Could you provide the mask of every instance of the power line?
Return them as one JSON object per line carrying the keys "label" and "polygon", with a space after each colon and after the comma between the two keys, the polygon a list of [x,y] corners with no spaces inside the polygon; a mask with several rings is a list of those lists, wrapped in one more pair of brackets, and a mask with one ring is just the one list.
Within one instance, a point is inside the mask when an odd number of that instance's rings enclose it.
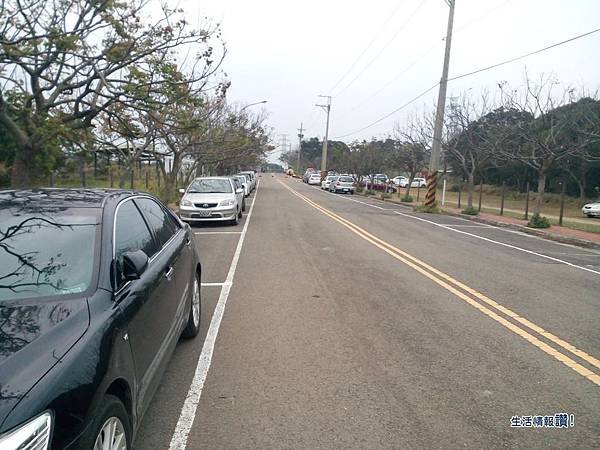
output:
{"label": "power line", "polygon": [[[444,41],[444,38],[441,38],[441,41],[436,41],[424,52],[399,72],[391,79],[370,95],[366,97],[360,102],[353,107],[344,109],[345,113],[341,116],[344,117],[348,113],[357,109],[369,101],[369,100],[383,92],[388,87],[399,79],[402,75],[406,73],[432,52],[440,43]],[[506,4],[510,0],[505,0],[505,1],[488,10],[479,16],[471,20],[457,29],[453,31],[455,35],[486,17]]]}
{"label": "power line", "polygon": [[[514,58],[463,74],[448,78],[448,82],[463,78],[507,64],[534,55],[565,44],[590,35],[599,32],[600,28],[598,28],[576,36],[528,53]],[[377,124],[393,115],[411,104],[426,94],[439,85],[439,83],[437,83],[408,102],[386,115],[364,127],[350,133],[335,137],[334,139],[337,139],[349,136],[365,130]]]}
{"label": "power line", "polygon": [[349,88],[381,55],[398,36],[403,29],[408,25],[416,14],[421,8],[427,0],[422,0],[416,8],[412,12],[407,19],[400,27],[392,37],[380,50],[347,85],[334,95],[338,96]]}
{"label": "power line", "polygon": [[576,36],[529,53],[513,58],[479,69],[463,74],[452,77],[447,80],[452,81],[479,73],[513,62],[520,60],[533,55],[541,53],[548,50],[573,41],[595,33],[600,31],[600,28],[598,28],[593,30]]}
{"label": "power line", "polygon": [[396,14],[399,10],[402,5],[401,1],[393,11],[379,28],[379,30],[374,36],[367,46],[363,50],[346,71],[338,80],[335,84],[329,91],[333,92],[337,87],[346,77],[354,68],[358,62],[371,47],[385,29],[388,24],[391,20]]}
{"label": "power line", "polygon": [[367,129],[377,124],[395,114],[401,110],[405,108],[428,93],[439,85],[439,82],[438,82],[412,99],[408,102],[389,113],[366,126],[353,132],[338,136],[332,139],[338,139],[342,138],[358,133]]}

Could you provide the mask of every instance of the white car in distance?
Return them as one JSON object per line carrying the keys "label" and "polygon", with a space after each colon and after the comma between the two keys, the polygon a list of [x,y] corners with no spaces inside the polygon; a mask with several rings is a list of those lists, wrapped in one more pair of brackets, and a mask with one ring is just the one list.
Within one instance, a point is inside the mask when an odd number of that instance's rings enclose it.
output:
{"label": "white car in distance", "polygon": [[331,181],[335,179],[337,177],[334,175],[328,175],[321,183],[321,189],[323,189],[328,190],[330,186]]}
{"label": "white car in distance", "polygon": [[314,173],[310,175],[308,179],[308,184],[311,185],[320,185],[321,183],[321,177],[320,173]]}

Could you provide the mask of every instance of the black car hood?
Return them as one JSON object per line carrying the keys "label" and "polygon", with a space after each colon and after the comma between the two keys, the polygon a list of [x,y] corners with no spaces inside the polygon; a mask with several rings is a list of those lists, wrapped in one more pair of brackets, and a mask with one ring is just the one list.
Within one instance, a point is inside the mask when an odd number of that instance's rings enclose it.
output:
{"label": "black car hood", "polygon": [[89,325],[89,311],[86,299],[69,296],[63,299],[11,301],[0,303],[0,429],[11,411],[23,397],[65,354],[85,332]]}

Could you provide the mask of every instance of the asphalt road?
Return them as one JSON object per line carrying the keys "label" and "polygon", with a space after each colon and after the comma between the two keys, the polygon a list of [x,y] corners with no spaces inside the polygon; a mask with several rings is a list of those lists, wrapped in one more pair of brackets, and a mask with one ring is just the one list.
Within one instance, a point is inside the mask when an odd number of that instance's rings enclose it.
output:
{"label": "asphalt road", "polygon": [[[417,215],[407,208],[354,196],[327,193],[280,175],[262,174],[259,188],[246,205],[253,203],[252,214],[236,226],[198,226],[194,228],[203,270],[201,337],[179,344],[136,439],[136,449],[210,448],[600,448],[600,295],[600,252],[560,244],[515,232],[444,216]],[[511,427],[512,416],[552,416],[564,412],[575,421],[567,427]]]}

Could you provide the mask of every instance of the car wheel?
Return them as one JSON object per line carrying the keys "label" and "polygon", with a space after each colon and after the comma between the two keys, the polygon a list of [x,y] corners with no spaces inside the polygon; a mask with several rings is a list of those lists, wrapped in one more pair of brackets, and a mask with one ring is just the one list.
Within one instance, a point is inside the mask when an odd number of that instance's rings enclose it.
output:
{"label": "car wheel", "polygon": [[106,395],[102,400],[96,414],[93,418],[86,434],[82,437],[81,444],[81,448],[97,450],[102,450],[106,449],[115,450],[127,450],[131,448],[131,430],[129,418],[126,410],[122,402],[115,395]]}
{"label": "car wheel", "polygon": [[233,218],[230,222],[231,225],[235,225],[234,226],[239,224],[239,216],[240,215],[236,214],[234,220]]}
{"label": "car wheel", "polygon": [[242,203],[242,211],[245,211],[246,209],[245,198]]}
{"label": "car wheel", "polygon": [[182,333],[182,337],[187,339],[194,338],[198,334],[200,329],[201,309],[201,301],[200,278],[198,274],[195,274],[193,290],[188,321]]}

